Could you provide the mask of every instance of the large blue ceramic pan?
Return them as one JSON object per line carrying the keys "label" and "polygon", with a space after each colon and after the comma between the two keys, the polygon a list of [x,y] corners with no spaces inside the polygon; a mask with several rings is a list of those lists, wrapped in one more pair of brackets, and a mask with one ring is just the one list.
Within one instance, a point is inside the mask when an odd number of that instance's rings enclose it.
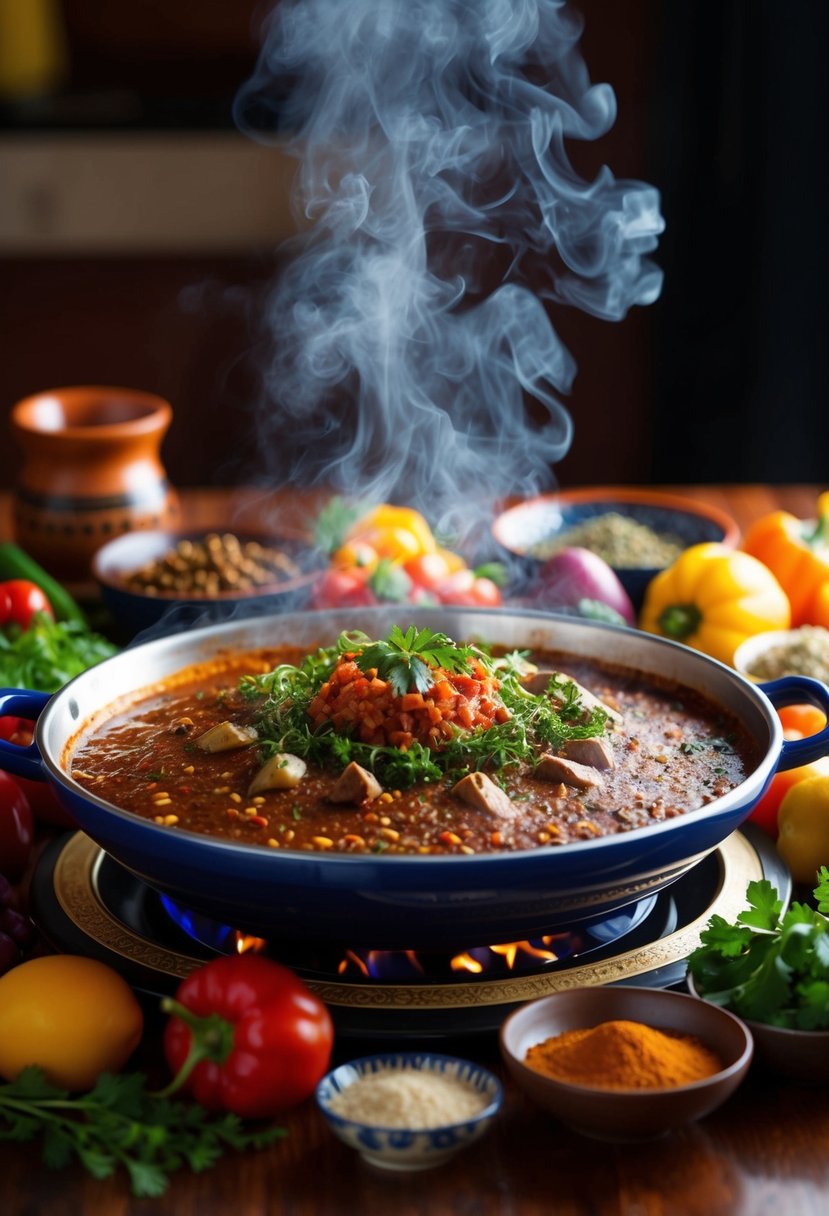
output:
{"label": "large blue ceramic pan", "polygon": [[[815,704],[829,715],[829,688],[818,681],[794,676],[761,686],[751,684],[732,669],[686,647],[633,630],[546,614],[506,610],[382,608],[279,615],[230,622],[140,643],[84,673],[51,697],[12,689],[0,694],[0,713],[37,720],[34,743],[25,749],[0,740],[0,764],[13,774],[47,780],[81,829],[128,869],[193,910],[259,935],[302,940],[332,940],[378,948],[448,948],[524,939],[611,913],[669,885],[713,850],[746,819],[776,769],[806,764],[829,752],[829,726],[808,739],[785,743],[775,708],[800,701]],[[338,855],[269,849],[158,826],[87,792],[66,775],[70,743],[87,722],[99,722],[109,706],[197,661],[285,642],[310,648],[333,641],[343,629],[358,628],[383,637],[394,623],[428,625],[460,641],[475,638],[512,647],[547,647],[617,664],[698,690],[737,715],[760,745],[762,760],[746,780],[725,796],[686,816],[614,836],[517,853],[461,856]]]}

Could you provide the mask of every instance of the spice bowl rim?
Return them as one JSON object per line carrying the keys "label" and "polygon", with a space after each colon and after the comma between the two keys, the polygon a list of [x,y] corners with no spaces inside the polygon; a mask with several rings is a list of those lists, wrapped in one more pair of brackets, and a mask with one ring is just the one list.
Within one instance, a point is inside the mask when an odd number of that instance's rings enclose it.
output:
{"label": "spice bowl rim", "polygon": [[[779,676],[754,675],[750,669],[754,662],[769,649],[797,638],[805,628],[811,630],[824,627],[808,625],[799,625],[786,629],[766,630],[746,638],[735,650],[732,660],[732,666],[744,678],[754,684],[763,684]],[[787,675],[792,674],[787,671],[781,674]]]}
{"label": "spice bowl rim", "polygon": [[[317,1085],[314,1094],[315,1103],[334,1134],[371,1164],[385,1169],[420,1170],[440,1165],[481,1136],[501,1110],[504,1094],[502,1082],[491,1069],[465,1057],[438,1052],[413,1050],[374,1053],[344,1061],[327,1072]],[[378,1125],[341,1115],[331,1109],[330,1100],[334,1092],[342,1092],[368,1073],[434,1070],[433,1065],[441,1066],[441,1072],[453,1065],[480,1079],[479,1089],[490,1099],[485,1107],[467,1119],[424,1127]]]}
{"label": "spice bowl rim", "polygon": [[[653,1139],[711,1112],[729,1097],[747,1075],[755,1049],[750,1027],[734,1014],[689,993],[625,984],[572,987],[526,1003],[507,1016],[498,1033],[502,1057],[515,1084],[536,1104],[542,1106],[574,1130],[594,1138],[620,1142]],[[715,1073],[692,1082],[670,1087],[620,1088],[558,1080],[524,1063],[528,1028],[534,1020],[548,1023],[546,1033],[537,1031],[533,1043],[569,1029],[589,1028],[610,1020],[630,1020],[697,1038],[720,1053],[724,1066]],[[734,1048],[723,1058],[719,1038],[715,1044],[701,1027],[717,1026],[727,1042],[733,1038]],[[593,1013],[578,1017],[581,1006],[592,1006]],[[678,1014],[676,1020],[663,1012],[670,1008]],[[662,1006],[662,1013],[647,1013]],[[572,1014],[562,1017],[569,1006]]]}

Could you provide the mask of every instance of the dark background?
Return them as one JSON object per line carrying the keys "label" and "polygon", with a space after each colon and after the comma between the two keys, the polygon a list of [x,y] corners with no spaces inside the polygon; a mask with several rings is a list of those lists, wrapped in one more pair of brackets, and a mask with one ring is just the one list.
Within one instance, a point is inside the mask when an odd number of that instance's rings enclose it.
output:
{"label": "dark background", "polygon": [[[818,0],[579,0],[586,24],[581,46],[592,80],[613,85],[620,111],[613,132],[583,153],[586,164],[607,162],[617,177],[641,178],[660,189],[667,226],[655,258],[666,273],[661,299],[616,325],[560,308],[552,320],[580,368],[568,406],[576,424],[573,445],[554,473],[560,484],[703,482],[829,482],[829,415],[824,334],[827,247],[823,176],[825,153],[827,6]],[[279,249],[187,255],[25,256],[12,249],[0,253],[0,418],[23,395],[66,383],[119,383],[158,392],[172,400],[176,417],[163,451],[170,476],[179,486],[251,480],[264,468],[250,427],[250,411],[259,394],[261,297],[280,269]],[[256,59],[258,5],[246,0],[136,0],[121,6],[94,0],[62,0],[68,69],[57,93],[32,105],[7,100],[0,113],[0,139],[36,138],[38,133],[231,130],[231,99]],[[18,459],[10,439],[0,440],[0,486],[10,486]]]}

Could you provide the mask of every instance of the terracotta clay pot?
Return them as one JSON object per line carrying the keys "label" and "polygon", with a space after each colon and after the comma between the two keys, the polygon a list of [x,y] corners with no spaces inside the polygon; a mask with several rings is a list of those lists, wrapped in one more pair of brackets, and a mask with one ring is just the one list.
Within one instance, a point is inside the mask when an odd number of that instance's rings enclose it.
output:
{"label": "terracotta clay pot", "polygon": [[126,388],[102,386],[79,386],[46,391],[17,402],[11,413],[11,429],[23,451],[23,462],[13,496],[13,523],[16,542],[56,577],[79,583],[90,577],[90,560],[100,546],[117,535],[135,529],[174,527],[178,522],[178,497],[169,484],[160,457],[161,444],[173,418],[170,403],[152,394]]}

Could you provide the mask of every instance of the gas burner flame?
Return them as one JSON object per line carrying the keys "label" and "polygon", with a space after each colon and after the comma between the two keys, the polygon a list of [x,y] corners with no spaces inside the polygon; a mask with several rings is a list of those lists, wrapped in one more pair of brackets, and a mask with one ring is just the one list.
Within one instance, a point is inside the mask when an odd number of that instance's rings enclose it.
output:
{"label": "gas burner flame", "polygon": [[344,974],[353,966],[367,979],[374,978],[383,973],[385,960],[396,957],[407,962],[413,971],[422,975],[423,968],[415,951],[407,950],[396,952],[370,950],[364,954],[348,948],[337,969],[339,976]]}
{"label": "gas burner flame", "polygon": [[[512,972],[532,966],[553,964],[574,953],[574,938],[570,932],[543,936],[537,942],[520,941],[475,948],[459,952],[440,962],[453,973],[485,976],[503,969]],[[356,970],[362,978],[370,980],[386,980],[405,975],[431,975],[434,971],[433,961],[412,950],[388,951],[347,949],[337,968],[338,975],[345,976]]]}
{"label": "gas burner flame", "polygon": [[245,934],[239,931],[235,931],[235,950],[237,954],[256,953],[266,953],[268,945],[267,940],[253,935]]}

